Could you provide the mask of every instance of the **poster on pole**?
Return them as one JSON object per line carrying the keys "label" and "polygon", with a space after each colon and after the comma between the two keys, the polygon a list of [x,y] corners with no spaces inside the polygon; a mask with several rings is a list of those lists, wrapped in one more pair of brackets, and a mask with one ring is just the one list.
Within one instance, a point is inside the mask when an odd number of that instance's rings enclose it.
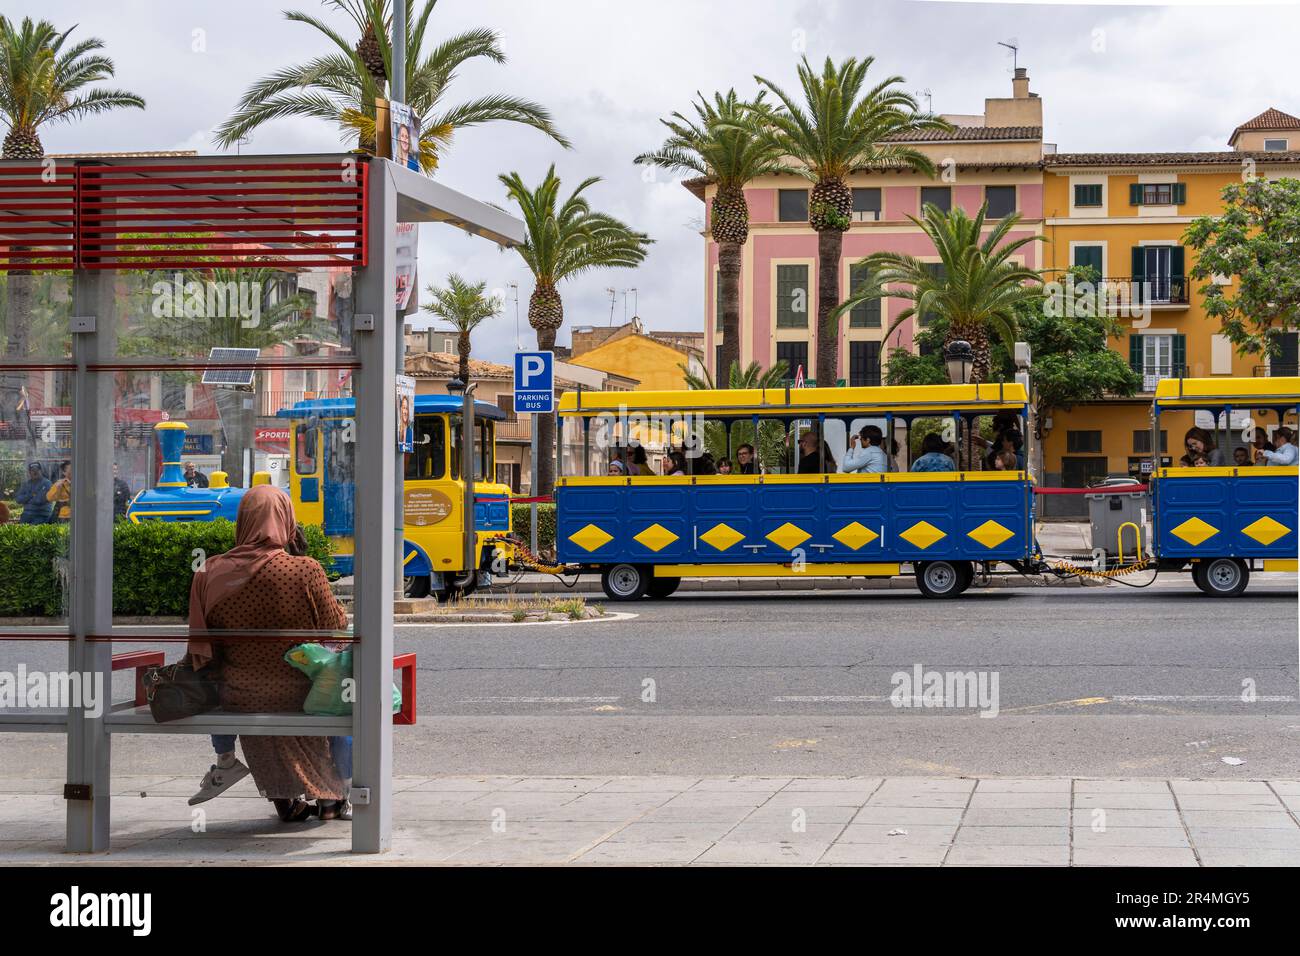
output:
{"label": "poster on pole", "polygon": [[413,410],[416,386],[415,378],[399,374],[396,378],[396,437],[399,452],[408,454],[413,451]]}
{"label": "poster on pole", "polygon": [[420,134],[421,120],[418,114],[407,104],[390,101],[391,154],[393,161],[414,171],[420,171]]}
{"label": "poster on pole", "polygon": [[396,307],[399,313],[414,311],[418,304],[418,296],[413,295],[416,285],[416,265],[418,258],[418,241],[419,233],[418,222],[396,223],[395,247]]}

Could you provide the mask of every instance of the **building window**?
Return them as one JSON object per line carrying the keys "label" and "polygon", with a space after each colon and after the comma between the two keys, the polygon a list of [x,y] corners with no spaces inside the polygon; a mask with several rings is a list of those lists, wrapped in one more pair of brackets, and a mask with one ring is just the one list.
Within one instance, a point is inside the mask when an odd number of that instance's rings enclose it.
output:
{"label": "building window", "polygon": [[1104,247],[1097,245],[1082,245],[1073,247],[1072,258],[1072,266],[1077,267],[1084,267],[1094,270],[1097,279],[1104,277],[1103,265]]}
{"label": "building window", "polygon": [[779,189],[778,194],[778,220],[782,222],[807,222],[809,218],[809,194],[807,189]]}
{"label": "building window", "polygon": [[808,281],[809,269],[808,265],[778,265],[776,269],[777,289],[777,328],[807,328],[808,324],[809,282]]}
{"label": "building window", "polygon": [[987,186],[985,190],[985,200],[987,204],[987,219],[1001,219],[1013,214],[1016,210],[1016,186]]}
{"label": "building window", "polygon": [[[850,319],[849,328],[881,328],[881,299],[876,297],[852,308],[849,313]],[[856,292],[868,284],[869,276],[869,271],[866,266],[857,263],[850,265],[849,284],[851,292]]]}
{"label": "building window", "polygon": [[1063,487],[1084,488],[1094,481],[1106,477],[1108,465],[1108,459],[1104,457],[1062,457],[1061,483]]}
{"label": "building window", "polygon": [[[936,280],[941,281],[946,278],[946,267],[942,262],[923,263],[926,269]],[[918,320],[919,326],[924,327],[931,324],[938,314],[933,311],[925,311],[920,314]]]}
{"label": "building window", "polygon": [[1264,139],[1264,151],[1287,151],[1289,147],[1287,139]]}
{"label": "building window", "polygon": [[1180,334],[1158,335],[1130,335],[1130,365],[1143,379],[1143,391],[1153,391],[1158,380],[1168,377],[1179,377],[1185,374],[1186,350],[1186,336]]}
{"label": "building window", "polygon": [[787,375],[790,379],[794,379],[801,368],[806,378],[808,374],[808,343],[804,341],[792,341],[782,342],[778,341],[776,345],[776,357],[778,361],[784,361],[788,367]]}
{"label": "building window", "polygon": [[921,187],[920,196],[922,215],[924,215],[924,207],[928,204],[934,205],[942,211],[947,212],[951,210],[951,187],[945,186],[941,187]]}
{"label": "building window", "polygon": [[513,394],[497,395],[497,402],[498,408],[505,414],[505,421],[510,422],[514,422],[518,420],[514,407],[514,398]]}
{"label": "building window", "polygon": [[1102,184],[1075,184],[1074,189],[1074,206],[1079,207],[1102,207]]}
{"label": "building window", "polygon": [[1067,430],[1067,454],[1100,454],[1102,450],[1102,430]]}
{"label": "building window", "polygon": [[1188,292],[1185,274],[1185,251],[1182,246],[1162,245],[1132,246],[1132,277],[1139,299],[1153,304],[1187,303]]}
{"label": "building window", "polygon": [[[1147,429],[1133,431],[1133,450],[1135,454],[1146,455],[1151,454],[1151,431]],[[1161,454],[1168,452],[1168,432],[1162,429],[1160,433]]]}
{"label": "building window", "polygon": [[880,188],[852,188],[853,216],[853,221],[880,221],[882,208]]}
{"label": "building window", "polygon": [[877,341],[850,341],[849,346],[849,386],[879,386],[881,382],[881,369],[880,365],[881,343]]}
{"label": "building window", "polygon": [[1178,205],[1186,202],[1186,183],[1138,183],[1130,185],[1130,205]]}

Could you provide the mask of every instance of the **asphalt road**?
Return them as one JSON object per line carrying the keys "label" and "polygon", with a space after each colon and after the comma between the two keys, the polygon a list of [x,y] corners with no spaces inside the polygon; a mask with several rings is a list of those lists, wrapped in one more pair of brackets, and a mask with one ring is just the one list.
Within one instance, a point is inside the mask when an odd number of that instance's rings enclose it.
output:
{"label": "asphalt road", "polygon": [[[1283,581],[1254,583],[1245,597],[1227,601],[1205,598],[1187,587],[973,591],[957,602],[932,602],[907,591],[695,595],[615,607],[637,615],[629,619],[531,625],[399,626],[396,649],[419,653],[419,724],[395,730],[398,773],[887,773],[1235,777],[1290,776],[1300,768],[1297,594]],[[115,768],[123,772],[172,772],[203,765],[205,747],[190,738],[115,737]],[[32,774],[61,744],[0,734],[13,770]],[[921,692],[933,673],[972,675],[985,696],[973,701],[928,698]],[[0,644],[0,668],[61,660],[59,646]],[[894,691],[910,699],[925,706],[897,707]],[[922,689],[905,683],[920,668]]]}

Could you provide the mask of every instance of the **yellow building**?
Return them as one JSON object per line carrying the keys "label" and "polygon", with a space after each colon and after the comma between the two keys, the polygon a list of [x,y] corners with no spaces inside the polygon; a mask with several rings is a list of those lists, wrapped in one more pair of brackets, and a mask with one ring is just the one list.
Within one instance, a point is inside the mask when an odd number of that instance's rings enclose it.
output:
{"label": "yellow building", "polygon": [[685,369],[698,377],[704,374],[703,352],[692,343],[703,338],[703,333],[681,333],[646,331],[638,318],[613,330],[577,328],[572,332],[573,354],[567,359],[568,363],[638,380],[636,390],[651,391],[683,389],[687,387]]}
{"label": "yellow building", "polygon": [[[1105,281],[1106,292],[1117,301],[1116,312],[1125,329],[1112,343],[1143,378],[1142,391],[1132,399],[1114,399],[1050,413],[1043,447],[1045,484],[1079,487],[1106,474],[1140,474],[1150,452],[1149,407],[1155,383],[1162,378],[1297,374],[1296,333],[1282,337],[1282,358],[1241,357],[1204,310],[1198,282],[1186,278],[1195,263],[1195,251],[1183,245],[1183,233],[1196,217],[1221,213],[1221,189],[1250,175],[1271,179],[1300,176],[1300,119],[1271,108],[1238,128],[1229,140],[1229,152],[1117,154],[1062,153],[1043,156],[1045,258],[1049,281],[1071,266],[1090,265]],[[1182,456],[1184,431],[1194,423],[1189,413],[1186,423],[1171,418],[1161,443],[1174,464]],[[1230,286],[1230,277],[1215,278]]]}

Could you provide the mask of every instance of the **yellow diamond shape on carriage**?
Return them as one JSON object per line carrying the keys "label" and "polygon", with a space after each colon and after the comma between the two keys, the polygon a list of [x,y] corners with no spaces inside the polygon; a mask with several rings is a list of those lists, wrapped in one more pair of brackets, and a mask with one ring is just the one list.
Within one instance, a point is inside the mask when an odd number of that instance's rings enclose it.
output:
{"label": "yellow diamond shape on carriage", "polygon": [[997,547],[1011,537],[1015,533],[995,521],[989,520],[966,534],[972,539],[990,549]]}
{"label": "yellow diamond shape on carriage", "polygon": [[612,540],[613,536],[593,524],[589,524],[568,537],[570,541],[589,552],[594,552]]}
{"label": "yellow diamond shape on carriage", "polygon": [[784,550],[792,550],[812,536],[790,522],[786,522],[765,536],[766,538]]}
{"label": "yellow diamond shape on carriage", "polygon": [[1193,546],[1197,546],[1217,534],[1219,530],[1198,517],[1192,517],[1170,530],[1173,535],[1185,541]]}
{"label": "yellow diamond shape on carriage", "polygon": [[744,535],[724,523],[720,523],[699,536],[699,539],[719,551],[725,551],[743,539]]}
{"label": "yellow diamond shape on carriage", "polygon": [[633,539],[652,551],[657,552],[678,540],[679,536],[656,522],[633,537]]}
{"label": "yellow diamond shape on carriage", "polygon": [[1242,533],[1265,545],[1271,544],[1288,533],[1290,529],[1268,516],[1264,516],[1242,529]]}
{"label": "yellow diamond shape on carriage", "polygon": [[923,550],[927,548],[946,537],[946,533],[925,521],[921,521],[901,533],[900,537],[914,546]]}
{"label": "yellow diamond shape on carriage", "polygon": [[877,533],[858,522],[854,521],[837,531],[832,537],[844,545],[854,550],[858,550],[865,545],[875,540],[879,537]]}

